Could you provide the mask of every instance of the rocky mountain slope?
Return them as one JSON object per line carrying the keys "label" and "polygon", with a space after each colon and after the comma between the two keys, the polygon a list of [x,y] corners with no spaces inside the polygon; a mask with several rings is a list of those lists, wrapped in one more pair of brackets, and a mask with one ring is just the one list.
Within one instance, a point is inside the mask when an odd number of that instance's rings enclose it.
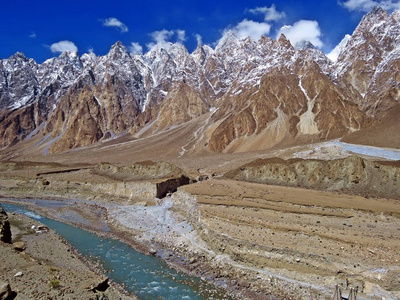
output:
{"label": "rocky mountain slope", "polygon": [[381,113],[380,117],[375,119],[374,122],[365,128],[355,132],[347,136],[342,139],[343,142],[373,146],[379,145],[380,147],[391,148],[400,148],[400,123],[396,121],[400,119],[400,105],[398,104],[393,107]]}
{"label": "rocky mountain slope", "polygon": [[339,55],[336,65],[334,74],[342,84],[344,86],[357,91],[355,100],[360,106],[365,111],[372,115],[375,115],[397,104],[400,96],[400,90],[399,86],[400,78],[399,66],[400,62],[400,11],[394,11],[391,16],[384,10],[376,6],[372,11],[363,18],[344,48]]}
{"label": "rocky mountain slope", "polygon": [[44,154],[63,151],[130,134],[137,138],[147,137],[202,116],[202,121],[193,134],[194,143],[185,152],[208,151],[233,152],[264,149],[279,145],[338,138],[362,129],[400,101],[400,11],[390,14],[380,8],[374,8],[361,22],[340,52],[336,63],[330,60],[310,43],[303,43],[295,49],[283,34],[278,40],[264,37],[257,41],[239,39],[233,32],[226,33],[214,49],[206,45],[199,45],[191,55],[182,44],[157,45],[144,55],[133,55],[118,41],[104,57],[91,53],[82,55],[66,52],[41,64],[18,53],[7,59],[0,60],[0,145],[3,149],[35,137],[38,141],[35,146],[45,145]]}

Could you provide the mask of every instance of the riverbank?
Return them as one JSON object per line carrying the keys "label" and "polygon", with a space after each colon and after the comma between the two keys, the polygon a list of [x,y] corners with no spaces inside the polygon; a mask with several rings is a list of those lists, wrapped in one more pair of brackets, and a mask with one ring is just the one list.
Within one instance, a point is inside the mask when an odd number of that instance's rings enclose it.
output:
{"label": "riverbank", "polygon": [[[87,201],[79,200],[58,199],[58,200],[4,198],[0,198],[1,202],[26,206],[31,210],[43,216],[66,223],[93,233],[104,238],[116,239],[125,243],[140,252],[149,255],[158,256],[172,268],[182,273],[202,278],[202,282],[196,284],[200,294],[208,295],[205,299],[250,299],[243,296],[246,291],[238,296],[238,293],[234,293],[233,289],[229,289],[227,284],[221,280],[213,281],[211,266],[207,266],[208,260],[201,254],[195,259],[193,255],[188,258],[188,253],[184,253],[179,249],[163,242],[159,240],[152,239],[151,241],[140,239],[134,231],[128,230],[122,225],[109,220],[107,212],[104,212],[105,208],[100,204],[91,203]],[[103,270],[96,265],[92,265],[93,261],[85,259],[81,260],[90,268],[101,273]],[[112,205],[106,205],[109,210],[117,208],[124,208],[124,206],[114,204]],[[104,225],[105,220],[111,221]],[[98,216],[101,215],[100,221]]]}
{"label": "riverbank", "polygon": [[[204,278],[231,291],[239,299],[331,299],[336,283],[345,290],[351,287],[359,287],[359,299],[397,299],[400,295],[400,285],[392,278],[398,278],[400,271],[398,240],[400,224],[400,204],[397,200],[369,198],[341,193],[243,182],[228,179],[216,178],[181,187],[171,197],[153,201],[153,205],[127,197],[125,191],[108,198],[107,193],[92,188],[102,183],[103,177],[93,176],[89,168],[60,173],[51,171],[39,177],[33,168],[14,170],[10,167],[2,184],[1,194],[16,197],[24,196],[47,198],[45,207],[35,208],[50,217],[116,238],[134,246],[142,252],[158,256],[174,267]],[[58,206],[50,201],[68,195],[75,199],[64,199],[65,206]],[[122,180],[119,185],[127,185]]]}
{"label": "riverbank", "polygon": [[137,298],[133,296],[127,296],[121,288],[114,284],[103,291],[96,290],[99,284],[104,283],[106,279],[102,274],[101,270],[86,260],[69,244],[51,229],[47,232],[36,233],[36,229],[43,224],[24,215],[9,212],[9,217],[14,245],[0,242],[0,282],[5,282],[9,284],[17,299],[121,299],[125,300]]}

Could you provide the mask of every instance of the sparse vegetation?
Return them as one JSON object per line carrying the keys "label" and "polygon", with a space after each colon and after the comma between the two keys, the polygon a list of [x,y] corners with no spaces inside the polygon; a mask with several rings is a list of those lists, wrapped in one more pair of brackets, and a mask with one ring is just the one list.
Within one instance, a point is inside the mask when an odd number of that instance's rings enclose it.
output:
{"label": "sparse vegetation", "polygon": [[53,281],[52,279],[49,283],[49,287],[53,289],[54,289],[58,288],[60,284],[59,280],[55,279]]}

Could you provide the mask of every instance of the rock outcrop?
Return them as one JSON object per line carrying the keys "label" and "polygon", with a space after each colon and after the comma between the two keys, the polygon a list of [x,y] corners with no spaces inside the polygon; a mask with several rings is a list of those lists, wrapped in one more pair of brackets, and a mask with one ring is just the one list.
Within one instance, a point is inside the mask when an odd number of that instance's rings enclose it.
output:
{"label": "rock outcrop", "polygon": [[119,180],[150,180],[168,178],[174,177],[178,177],[185,173],[184,171],[178,167],[172,164],[163,161],[155,162],[148,160],[149,161],[138,162],[132,165],[124,166],[116,166],[111,164],[105,163],[101,163],[92,171],[96,174],[108,177]]}
{"label": "rock outcrop", "polygon": [[398,199],[400,198],[400,162],[372,161],[356,156],[351,156],[343,159],[331,160],[309,160],[295,159],[285,160],[277,158],[265,159],[256,160],[237,169],[227,173],[226,177],[237,180],[267,184],[309,188],[334,191],[339,190],[359,194],[364,196],[383,197]]}
{"label": "rock outcrop", "polygon": [[7,214],[4,210],[0,204],[0,241],[4,242],[5,243],[12,243],[12,238],[11,229]]}
{"label": "rock outcrop", "polygon": [[104,292],[110,287],[109,282],[109,278],[105,278],[105,279],[91,289],[94,292],[101,291],[99,292]]}
{"label": "rock outcrop", "polygon": [[116,166],[106,163],[99,164],[92,172],[98,175],[104,176],[116,182],[106,183],[96,187],[96,190],[126,197],[144,200],[150,204],[154,198],[164,198],[167,194],[176,192],[179,186],[190,184],[194,181],[185,174],[183,170],[172,164],[165,162],[142,161],[128,166]]}
{"label": "rock outcrop", "polygon": [[191,183],[191,179],[188,177],[184,175],[183,175],[178,178],[173,178],[160,182],[156,184],[157,192],[157,193],[156,197],[160,199],[165,197],[167,194],[176,192],[178,188],[178,187],[189,184]]}
{"label": "rock outcrop", "polygon": [[8,283],[0,282],[0,300],[14,299],[10,297],[12,297],[13,293],[9,284]]}
{"label": "rock outcrop", "polygon": [[20,241],[18,242],[13,243],[13,247],[16,251],[21,252],[25,250],[26,248],[26,246],[24,242]]}

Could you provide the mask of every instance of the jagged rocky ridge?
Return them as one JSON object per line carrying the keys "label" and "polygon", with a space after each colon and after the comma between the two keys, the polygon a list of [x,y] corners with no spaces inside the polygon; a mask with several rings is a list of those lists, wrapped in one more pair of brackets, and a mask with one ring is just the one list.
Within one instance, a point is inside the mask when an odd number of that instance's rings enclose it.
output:
{"label": "jagged rocky ridge", "polygon": [[48,143],[45,152],[58,152],[91,144],[126,133],[144,137],[207,114],[196,133],[200,145],[208,150],[229,152],[263,149],[280,144],[342,137],[367,126],[389,108],[397,106],[400,98],[400,11],[390,14],[377,7],[364,17],[341,51],[336,62],[330,61],[324,54],[309,43],[303,43],[295,49],[283,34],[277,41],[263,36],[259,41],[241,40],[232,32],[225,35],[214,49],[206,45],[199,45],[191,55],[182,44],[170,44],[167,49],[156,46],[144,55],[133,55],[118,41],[106,56],[100,56],[90,53],[80,56],[68,52],[39,64],[19,53],[0,62],[0,147],[6,147],[35,136],[41,136],[41,143]]}

